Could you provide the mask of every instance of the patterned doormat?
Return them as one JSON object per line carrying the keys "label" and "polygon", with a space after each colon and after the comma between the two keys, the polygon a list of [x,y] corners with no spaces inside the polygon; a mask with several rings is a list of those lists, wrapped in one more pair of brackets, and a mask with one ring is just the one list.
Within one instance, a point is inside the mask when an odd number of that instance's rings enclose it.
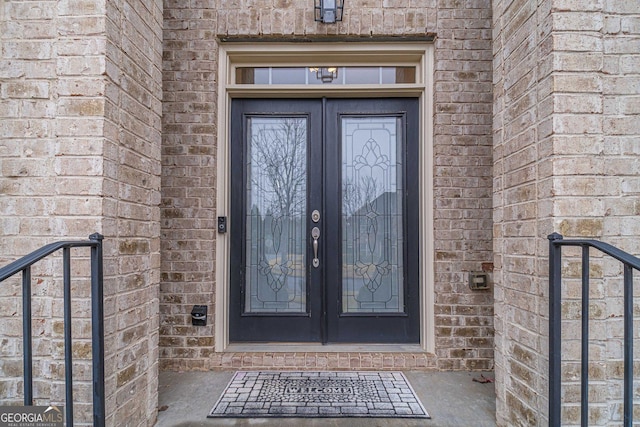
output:
{"label": "patterned doormat", "polygon": [[212,410],[207,417],[249,417],[253,418],[274,417],[371,417],[430,418],[404,375],[399,372],[315,372],[265,371],[240,371],[235,374]]}

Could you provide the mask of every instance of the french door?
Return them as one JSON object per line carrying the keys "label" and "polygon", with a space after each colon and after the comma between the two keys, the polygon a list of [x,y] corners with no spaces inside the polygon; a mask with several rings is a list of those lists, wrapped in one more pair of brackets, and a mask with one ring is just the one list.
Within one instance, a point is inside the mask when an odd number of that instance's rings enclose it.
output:
{"label": "french door", "polygon": [[230,310],[229,335],[232,342],[419,343],[419,316],[418,149],[419,119],[417,98],[396,99],[237,99],[232,102],[231,125]]}

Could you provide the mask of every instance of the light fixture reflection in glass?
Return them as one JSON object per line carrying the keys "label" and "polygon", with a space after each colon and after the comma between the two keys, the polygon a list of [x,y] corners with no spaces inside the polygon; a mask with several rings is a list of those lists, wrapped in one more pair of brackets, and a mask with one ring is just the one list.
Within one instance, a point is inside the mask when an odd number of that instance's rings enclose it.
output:
{"label": "light fixture reflection in glass", "polygon": [[338,67],[310,67],[310,71],[316,73],[316,78],[320,80],[324,83],[330,83],[337,78],[338,74]]}

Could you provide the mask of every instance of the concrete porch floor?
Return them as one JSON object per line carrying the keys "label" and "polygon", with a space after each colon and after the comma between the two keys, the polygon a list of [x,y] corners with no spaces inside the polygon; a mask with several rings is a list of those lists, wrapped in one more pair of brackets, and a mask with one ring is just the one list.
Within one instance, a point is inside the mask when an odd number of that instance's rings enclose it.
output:
{"label": "concrete porch floor", "polygon": [[[159,412],[156,427],[219,426],[311,426],[315,427],[324,426],[374,427],[393,426],[462,427],[468,426],[481,427],[495,426],[495,392],[493,383],[475,383],[472,378],[480,376],[481,372],[426,372],[404,371],[405,375],[432,419],[348,418],[246,418],[211,419],[205,418],[233,376],[234,371],[212,371],[210,372],[161,372],[159,379],[159,408],[165,408]],[[493,378],[493,373],[483,372],[484,377]]]}

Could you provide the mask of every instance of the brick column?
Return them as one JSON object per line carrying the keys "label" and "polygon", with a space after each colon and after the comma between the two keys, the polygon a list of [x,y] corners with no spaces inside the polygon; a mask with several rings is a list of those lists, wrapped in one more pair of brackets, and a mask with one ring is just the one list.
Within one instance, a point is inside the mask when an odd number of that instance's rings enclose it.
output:
{"label": "brick column", "polygon": [[106,258],[105,269],[109,274],[105,281],[107,292],[105,314],[109,333],[105,341],[109,354],[106,363],[107,389],[114,391],[107,403],[108,425],[152,426],[157,412],[158,376],[158,299],[160,273],[160,162],[162,95],[161,71],[162,49],[162,2],[156,1],[121,0],[106,2],[106,62],[105,119],[103,157],[105,162],[103,219],[105,236],[112,237],[105,250]]}
{"label": "brick column", "polygon": [[[546,236],[555,230],[569,238],[593,238],[606,241],[634,254],[640,253],[637,237],[640,222],[637,216],[638,174],[638,110],[636,100],[640,87],[637,70],[639,37],[637,1],[578,2],[564,1],[534,1],[494,2],[494,243],[496,262],[496,336],[497,416],[499,425],[546,425],[548,401],[548,250]],[[607,425],[616,419],[620,400],[613,384],[621,379],[615,367],[620,365],[620,327],[616,320],[620,315],[620,271],[613,263],[596,258],[591,269],[592,332],[590,414],[589,425]],[[570,251],[563,264],[563,388],[564,394],[563,425],[579,424],[579,357],[580,315],[579,303],[581,266]]]}
{"label": "brick column", "polygon": [[[160,149],[162,2],[118,1],[43,1],[34,2],[4,1],[0,9],[0,185],[0,264],[5,264],[45,244],[56,240],[85,239],[93,232],[104,233],[105,317],[107,425],[153,425],[157,403],[157,352],[158,330]],[[61,269],[59,257],[34,268],[34,384],[36,404],[63,403],[63,379]],[[74,360],[76,425],[91,425],[90,357],[88,287],[86,256],[78,249],[72,263],[74,310]],[[0,290],[0,306],[17,308],[1,310],[0,335],[3,362],[0,368],[0,401],[7,404],[21,402],[20,288],[14,280]]]}

